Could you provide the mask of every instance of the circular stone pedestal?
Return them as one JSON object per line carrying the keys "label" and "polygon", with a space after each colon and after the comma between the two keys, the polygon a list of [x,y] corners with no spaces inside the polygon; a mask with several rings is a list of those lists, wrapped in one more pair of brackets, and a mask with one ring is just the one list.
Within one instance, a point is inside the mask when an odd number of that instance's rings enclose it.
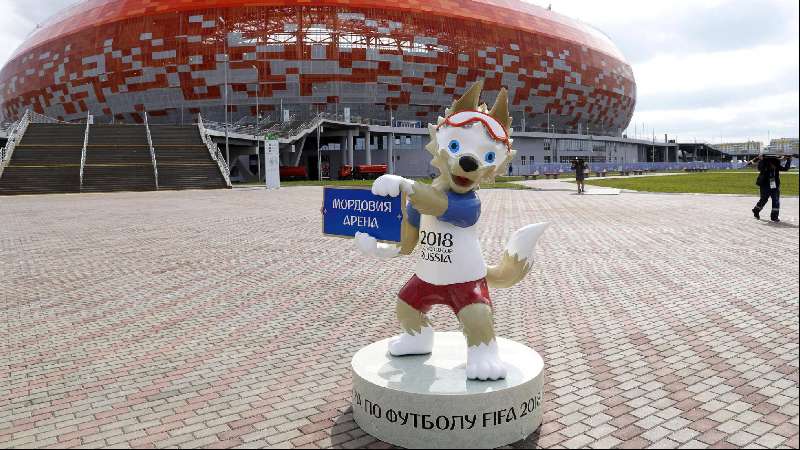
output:
{"label": "circular stone pedestal", "polygon": [[508,369],[507,379],[498,381],[472,381],[465,378],[467,351],[465,339],[459,332],[436,333],[434,349],[432,355],[393,357],[388,353],[388,339],[363,348],[353,357],[353,413],[355,421],[365,432],[385,442],[408,448],[495,448],[516,442],[529,436],[541,425],[544,375],[544,364],[540,355],[526,346],[503,338],[497,339],[501,355]]}

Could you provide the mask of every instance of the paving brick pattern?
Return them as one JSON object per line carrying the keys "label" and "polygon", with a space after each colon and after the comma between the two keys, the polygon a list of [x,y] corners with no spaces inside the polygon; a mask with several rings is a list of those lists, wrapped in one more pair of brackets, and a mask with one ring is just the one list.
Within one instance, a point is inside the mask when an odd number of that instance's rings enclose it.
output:
{"label": "paving brick pattern", "polygon": [[[411,258],[376,264],[358,255],[350,241],[321,237],[319,188],[288,188],[275,193],[259,190],[109,194],[0,198],[0,282],[2,345],[0,349],[0,447],[37,447],[386,447],[357,428],[349,411],[349,359],[360,347],[394,333],[393,298],[412,270]],[[495,260],[509,232],[529,222],[550,221],[553,225],[541,242],[536,270],[518,287],[494,292],[500,334],[534,346],[547,360],[544,424],[538,433],[514,447],[769,447],[798,447],[798,257],[798,199],[784,198],[783,227],[748,217],[754,198],[639,194],[580,197],[567,192],[483,191],[484,213],[481,236],[486,253]],[[458,324],[447,310],[436,310],[433,317],[438,330],[455,330]]]}

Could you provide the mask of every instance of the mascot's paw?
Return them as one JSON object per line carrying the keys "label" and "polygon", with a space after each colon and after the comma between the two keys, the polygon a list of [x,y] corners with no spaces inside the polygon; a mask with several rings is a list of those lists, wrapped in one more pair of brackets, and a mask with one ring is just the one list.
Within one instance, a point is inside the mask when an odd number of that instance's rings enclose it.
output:
{"label": "mascot's paw", "polygon": [[507,370],[505,365],[500,358],[496,340],[494,340],[488,345],[484,344],[474,347],[468,347],[467,376],[468,379],[485,381],[490,380],[498,380],[506,378],[507,374]]}
{"label": "mascot's paw", "polygon": [[390,354],[394,356],[419,355],[430,354],[433,349],[433,345],[434,333],[432,327],[423,327],[421,333],[413,335],[404,333],[390,341],[388,346]]}
{"label": "mascot's paw", "polygon": [[372,191],[373,194],[379,196],[389,196],[394,197],[399,196],[401,192],[411,193],[412,191],[413,182],[402,177],[394,175],[383,175],[376,180],[373,184]]}
{"label": "mascot's paw", "polygon": [[380,243],[373,237],[366,233],[357,232],[355,236],[355,243],[359,251],[365,255],[381,259],[389,259],[399,255],[400,250],[397,246],[388,244]]}

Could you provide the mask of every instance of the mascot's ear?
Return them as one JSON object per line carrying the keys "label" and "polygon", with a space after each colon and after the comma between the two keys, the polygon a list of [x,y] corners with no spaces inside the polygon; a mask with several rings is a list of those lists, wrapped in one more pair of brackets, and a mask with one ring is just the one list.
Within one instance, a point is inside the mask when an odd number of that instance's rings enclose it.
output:
{"label": "mascot's ear", "polygon": [[477,110],[484,82],[482,79],[472,85],[468,91],[458,100],[454,102],[451,108],[447,111],[447,115],[451,115],[459,112],[473,110]]}
{"label": "mascot's ear", "polygon": [[509,130],[512,124],[512,120],[509,115],[508,102],[508,92],[506,88],[502,88],[491,111],[488,114]]}
{"label": "mascot's ear", "polygon": [[426,145],[425,149],[435,157],[439,154],[439,149],[437,135],[437,129],[435,125],[429,123],[428,127],[430,138],[430,142]]}

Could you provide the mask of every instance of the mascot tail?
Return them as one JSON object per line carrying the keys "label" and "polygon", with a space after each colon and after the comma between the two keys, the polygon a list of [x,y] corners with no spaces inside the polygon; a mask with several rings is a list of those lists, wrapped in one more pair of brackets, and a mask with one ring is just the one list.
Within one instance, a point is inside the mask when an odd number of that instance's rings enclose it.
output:
{"label": "mascot tail", "polygon": [[487,281],[491,287],[502,288],[512,287],[523,279],[529,272],[533,264],[533,254],[537,242],[549,225],[546,222],[527,226],[515,232],[508,241],[500,263],[496,266],[488,267]]}

